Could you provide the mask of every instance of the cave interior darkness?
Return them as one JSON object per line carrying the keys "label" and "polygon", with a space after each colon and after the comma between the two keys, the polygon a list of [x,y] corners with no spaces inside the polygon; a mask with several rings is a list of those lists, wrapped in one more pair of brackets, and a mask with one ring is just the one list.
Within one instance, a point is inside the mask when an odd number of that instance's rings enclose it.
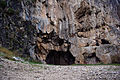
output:
{"label": "cave interior darkness", "polygon": [[65,51],[67,52],[62,51],[58,51],[52,50],[50,51],[49,52],[49,53],[46,58],[46,62],[47,64],[60,65],[70,65],[74,64],[75,60],[75,56],[74,58],[70,51]]}

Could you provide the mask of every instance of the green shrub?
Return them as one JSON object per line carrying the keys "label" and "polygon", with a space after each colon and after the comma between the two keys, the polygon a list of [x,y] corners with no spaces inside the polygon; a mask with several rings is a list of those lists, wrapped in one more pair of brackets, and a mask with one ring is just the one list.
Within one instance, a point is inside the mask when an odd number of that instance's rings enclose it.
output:
{"label": "green shrub", "polygon": [[7,2],[4,0],[0,0],[0,7],[4,9],[7,5]]}
{"label": "green shrub", "polygon": [[36,0],[31,0],[33,4],[34,2],[35,4]]}
{"label": "green shrub", "polygon": [[7,12],[9,15],[13,15],[15,12],[15,10],[11,8],[9,8],[8,7]]}
{"label": "green shrub", "polygon": [[4,66],[0,64],[0,68],[2,68]]}

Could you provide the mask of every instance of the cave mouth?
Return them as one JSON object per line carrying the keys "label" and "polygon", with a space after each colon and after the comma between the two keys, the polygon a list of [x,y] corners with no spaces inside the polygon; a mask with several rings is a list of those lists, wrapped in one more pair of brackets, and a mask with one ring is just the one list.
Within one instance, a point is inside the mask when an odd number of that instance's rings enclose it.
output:
{"label": "cave mouth", "polygon": [[111,43],[107,40],[103,39],[101,39],[102,43],[100,44],[109,44]]}
{"label": "cave mouth", "polygon": [[46,58],[46,62],[47,64],[60,65],[69,65],[74,64],[75,60],[75,56],[74,58],[70,51],[65,51],[67,52],[62,51],[58,51],[52,50],[50,51],[49,52],[49,53]]}

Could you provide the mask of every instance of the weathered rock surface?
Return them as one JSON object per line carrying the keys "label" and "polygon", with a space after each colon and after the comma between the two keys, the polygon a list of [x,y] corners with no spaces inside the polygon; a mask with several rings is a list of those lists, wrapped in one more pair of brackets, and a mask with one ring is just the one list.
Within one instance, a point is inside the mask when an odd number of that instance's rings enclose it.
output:
{"label": "weathered rock surface", "polygon": [[33,44],[35,42],[34,39],[36,36],[36,32],[37,32],[34,25],[33,26],[31,21],[24,20],[22,19],[24,18],[20,17],[19,12],[22,11],[21,1],[19,0],[0,0],[0,43],[2,47],[5,47],[9,49],[15,51],[16,49],[19,53],[28,54],[28,51],[32,43]]}
{"label": "weathered rock surface", "polygon": [[120,50],[120,45],[104,45],[100,46],[100,47],[96,49],[96,56],[104,63],[120,63],[120,54],[119,56]]}
{"label": "weathered rock surface", "polygon": [[[24,43],[19,43],[15,46],[15,50],[17,48],[25,48],[29,49],[30,55],[33,59],[45,62],[48,55],[49,55],[50,51],[55,51],[56,55],[60,50],[64,55],[64,53],[69,52],[73,55],[73,59],[75,56],[75,61],[73,61],[77,64],[94,64],[103,62],[104,63],[120,63],[117,57],[113,61],[112,57],[101,57],[100,52],[105,47],[103,46],[107,44],[113,46],[118,46],[120,45],[120,14],[119,10],[120,6],[120,0],[67,0],[20,0],[22,1],[16,0],[14,3],[14,0],[11,1],[7,0],[7,7],[2,6],[2,8],[3,12],[0,13],[1,15],[1,20],[0,24],[1,28],[5,28],[5,27],[7,23],[9,29],[8,30],[4,29],[4,30],[1,29],[0,42],[1,45],[6,47],[10,47],[11,44],[6,44],[11,42],[10,38],[13,38],[22,42]],[[15,16],[16,18],[15,14],[10,13],[10,16],[6,17],[7,16],[2,16],[8,8],[9,7],[20,12],[16,15],[19,16],[22,20],[17,19],[13,20]],[[16,34],[17,31],[15,31],[18,27],[14,27],[12,26],[18,23],[20,27],[21,28],[17,30],[25,30],[21,31]],[[28,23],[22,25],[21,21],[26,22],[30,22],[30,25],[32,25],[29,30]],[[1,35],[6,35],[8,34],[11,33],[9,38]],[[118,52],[115,56],[120,56],[119,49],[117,49]],[[62,57],[65,60],[70,61],[69,57],[66,58]],[[18,1],[20,2],[13,6],[11,5],[16,2]],[[116,51],[117,47],[113,48],[114,50],[112,51]],[[19,35],[24,34],[20,38],[19,40]],[[109,53],[114,55],[114,52],[110,51],[111,52]],[[107,61],[104,59],[107,58],[111,60]],[[22,47],[16,46],[18,45],[22,45]],[[16,35],[15,37],[14,35],[14,31]],[[103,52],[104,55],[107,52]],[[9,30],[14,30],[10,32]],[[58,62],[60,63],[60,58]],[[32,43],[33,45],[29,44]],[[23,29],[26,28],[26,30]],[[8,41],[5,40],[8,39]],[[36,41],[36,43],[33,42]],[[29,48],[32,47],[32,49]],[[16,6],[19,5],[18,7]],[[17,43],[16,41],[15,44]],[[106,47],[105,50],[107,49]]]}

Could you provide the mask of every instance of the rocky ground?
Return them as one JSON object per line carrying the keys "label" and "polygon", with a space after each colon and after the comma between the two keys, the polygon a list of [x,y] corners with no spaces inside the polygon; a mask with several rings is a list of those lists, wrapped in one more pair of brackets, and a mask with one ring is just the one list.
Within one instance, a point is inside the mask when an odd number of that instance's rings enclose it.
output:
{"label": "rocky ground", "polygon": [[77,66],[57,66],[51,65],[35,64],[30,64],[26,62],[20,63],[22,62],[11,61],[6,59],[0,58],[0,80],[119,80],[120,78],[120,66],[110,65],[103,65],[87,66],[79,66],[81,65]]}

